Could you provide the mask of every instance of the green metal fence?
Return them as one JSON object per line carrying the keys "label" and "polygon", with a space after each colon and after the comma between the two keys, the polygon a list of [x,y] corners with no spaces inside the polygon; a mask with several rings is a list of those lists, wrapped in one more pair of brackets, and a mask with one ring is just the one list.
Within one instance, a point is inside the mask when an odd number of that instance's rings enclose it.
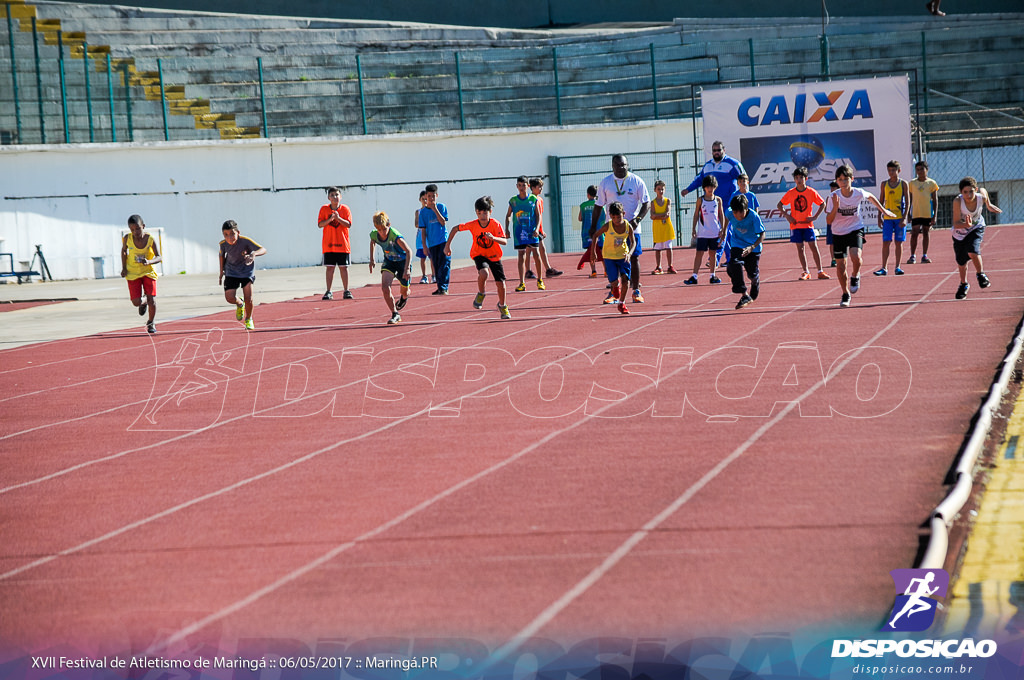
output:
{"label": "green metal fence", "polygon": [[[942,68],[952,68],[943,54],[952,38],[941,33],[849,35],[751,39],[680,44],[681,34],[669,34],[647,44],[611,40],[544,47],[416,50],[381,52],[338,49],[332,54],[141,58],[111,57],[109,49],[56,33],[56,47],[33,18],[30,29],[7,11],[6,50],[0,50],[0,130],[3,143],[93,142],[227,138],[246,136],[300,137],[628,122],[699,116],[695,88],[719,84],[755,84],[898,72],[920,74],[922,98],[917,109],[956,108],[956,103],[930,95]],[[1006,52],[1011,68],[1024,75],[1016,57],[1021,28],[1009,27],[996,40],[993,59]],[[936,83],[954,95],[953,87],[971,88],[977,82],[959,77]]]}

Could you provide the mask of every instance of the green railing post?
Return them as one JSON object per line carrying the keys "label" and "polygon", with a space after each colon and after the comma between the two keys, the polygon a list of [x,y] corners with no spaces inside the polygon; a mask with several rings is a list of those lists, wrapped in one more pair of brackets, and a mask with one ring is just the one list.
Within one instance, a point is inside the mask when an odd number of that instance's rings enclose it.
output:
{"label": "green railing post", "polygon": [[553,70],[554,76],[555,98],[557,119],[557,123],[560,127],[562,124],[562,115],[560,101],[560,91],[558,73],[557,51],[557,47],[552,47]]}
{"label": "green railing post", "polygon": [[22,143],[22,125],[18,85],[16,59],[14,43],[14,36],[11,12],[11,5],[5,3],[10,52],[13,93],[17,131],[17,143]]}
{"label": "green railing post", "polygon": [[924,113],[928,113],[929,109],[928,98],[928,87],[927,64],[926,33],[922,30],[921,35],[922,71],[923,91],[923,109]]}
{"label": "green railing post", "polygon": [[128,141],[133,143],[134,139],[134,133],[132,111],[132,104],[130,90],[130,81],[129,66],[126,61],[122,66],[124,82],[126,110],[126,114]]}
{"label": "green railing post", "polygon": [[163,120],[164,137],[165,141],[169,141],[168,115],[164,82],[162,71],[162,60],[157,58],[158,74],[162,114]]}
{"label": "green railing post", "polygon": [[363,83],[360,55],[356,54],[356,59],[357,73],[361,108],[363,135],[368,133],[366,113],[365,102],[365,97]]}
{"label": "green railing post", "polygon": [[70,143],[70,139],[65,74],[62,31],[57,31],[58,47],[58,59],[60,82],[63,119],[64,137],[65,143]]}
{"label": "green railing post", "polygon": [[108,97],[110,114],[111,128],[111,142],[117,142],[114,100],[114,91],[112,78],[111,61],[109,51],[106,55],[106,70],[108,86]]}
{"label": "green railing post", "polygon": [[754,53],[754,48],[753,39],[749,37],[748,42],[749,54],[749,58],[751,81],[751,86],[756,86],[755,58]]}
{"label": "green railing post", "polygon": [[820,39],[821,49],[821,68],[822,76],[826,78],[830,78],[829,49],[829,45],[827,35],[823,34]]}
{"label": "green railing post", "polygon": [[91,98],[90,69],[87,39],[83,43],[83,60],[85,67],[85,88],[89,129],[89,142],[95,142],[95,136],[93,120],[93,111]]}
{"label": "green railing post", "polygon": [[459,52],[455,52],[455,58],[456,74],[458,94],[460,123],[462,131],[466,129],[464,110],[463,93],[461,78],[460,56]]}
{"label": "green railing post", "polygon": [[46,145],[47,141],[45,127],[45,116],[43,100],[43,96],[40,61],[38,43],[38,35],[36,17],[31,17],[31,25],[33,37],[33,42],[37,89],[38,109],[40,124],[41,143]]}
{"label": "green railing post", "polygon": [[657,83],[655,53],[655,47],[652,42],[650,45],[650,58],[651,68],[652,90],[654,117],[657,121],[659,118]]}
{"label": "green railing post", "polygon": [[258,56],[257,60],[259,80],[262,120],[264,138],[269,137],[269,133],[267,120],[265,92],[263,72],[262,58]]}

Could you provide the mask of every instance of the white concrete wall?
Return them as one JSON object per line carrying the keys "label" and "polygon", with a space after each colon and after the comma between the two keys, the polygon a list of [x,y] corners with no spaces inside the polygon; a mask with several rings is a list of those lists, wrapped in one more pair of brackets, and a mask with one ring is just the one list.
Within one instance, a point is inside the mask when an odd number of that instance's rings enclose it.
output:
{"label": "white concrete wall", "polygon": [[[692,145],[691,121],[661,121],[644,124],[291,140],[242,140],[234,142],[197,142],[0,147],[0,251],[14,253],[17,261],[30,261],[36,244],[41,244],[54,278],[92,278],[95,257],[106,257],[105,276],[116,277],[120,271],[120,238],[130,214],[139,213],[150,228],[163,228],[164,272],[217,272],[216,255],[222,221],[236,219],[242,231],[269,249],[259,263],[261,268],[305,266],[320,262],[320,233],[316,225],[317,210],[326,200],[323,188],[332,184],[343,187],[343,201],[352,209],[355,225],[352,235],[354,260],[366,262],[372,213],[385,209],[398,229],[412,238],[412,219],[420,189],[432,182],[439,185],[439,199],[448,206],[451,221],[464,222],[474,218],[473,203],[481,194],[494,197],[497,220],[503,220],[508,198],[515,193],[514,178],[519,175],[546,176],[548,155],[608,154],[612,154],[676,149]],[[468,257],[469,238],[456,238],[453,256]]]}

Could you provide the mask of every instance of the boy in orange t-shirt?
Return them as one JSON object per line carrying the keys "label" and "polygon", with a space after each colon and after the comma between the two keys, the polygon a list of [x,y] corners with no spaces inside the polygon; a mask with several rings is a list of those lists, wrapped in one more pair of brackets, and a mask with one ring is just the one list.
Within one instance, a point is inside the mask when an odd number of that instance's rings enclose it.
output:
{"label": "boy in orange t-shirt", "polygon": [[[817,237],[813,224],[824,208],[824,200],[817,191],[806,185],[808,174],[807,168],[802,166],[794,169],[793,176],[796,186],[788,191],[779,202],[777,206],[790,223],[791,232],[790,241],[796,244],[799,259],[802,269],[800,280],[810,280],[810,276],[804,249],[804,242],[808,243],[818,270],[817,279],[830,279],[830,276],[822,270],[820,255],[816,241]],[[789,212],[784,208],[790,206]],[[819,207],[815,213],[815,206]]]}
{"label": "boy in orange t-shirt", "polygon": [[344,293],[343,299],[353,299],[352,295],[348,288],[348,266],[350,262],[350,249],[349,232],[352,225],[352,216],[349,207],[341,203],[341,190],[337,187],[328,187],[327,192],[329,203],[321,207],[318,217],[318,226],[322,231],[322,240],[323,262],[326,268],[326,291],[322,300],[333,300],[332,286],[335,266],[340,270]]}
{"label": "boy in orange t-shirt", "polygon": [[476,199],[475,206],[477,219],[460,225],[449,233],[444,252],[446,256],[451,256],[451,244],[456,234],[462,231],[469,231],[473,237],[473,244],[471,248],[470,255],[478,269],[478,292],[473,303],[474,308],[481,309],[486,295],[485,286],[488,268],[494,280],[498,298],[498,307],[502,320],[512,319],[506,303],[505,275],[502,262],[502,245],[508,244],[505,232],[500,223],[491,218],[493,207],[493,201],[489,195]]}

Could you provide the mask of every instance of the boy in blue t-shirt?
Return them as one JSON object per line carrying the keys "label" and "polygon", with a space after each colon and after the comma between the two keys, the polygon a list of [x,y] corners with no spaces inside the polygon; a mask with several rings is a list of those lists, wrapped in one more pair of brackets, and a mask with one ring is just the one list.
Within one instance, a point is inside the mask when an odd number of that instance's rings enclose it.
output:
{"label": "boy in blue t-shirt", "polygon": [[576,270],[581,271],[586,263],[590,262],[592,271],[589,278],[597,278],[596,264],[591,261],[592,249],[596,252],[597,261],[603,261],[602,247],[603,243],[603,236],[595,243],[592,238],[594,232],[593,225],[595,221],[593,217],[593,211],[598,211],[597,224],[604,224],[603,206],[596,206],[597,188],[594,184],[587,187],[587,196],[588,200],[580,204],[578,218],[581,223],[582,246],[584,250]]}
{"label": "boy in blue t-shirt", "polygon": [[[539,217],[536,199],[528,191],[528,177],[519,175],[516,182],[518,193],[510,199],[505,219],[505,235],[513,238],[515,249],[518,255],[519,284],[516,288],[515,292],[524,292],[526,288],[525,283],[529,257],[532,254],[538,272],[543,271],[538,251],[540,240],[538,229],[539,225]],[[544,291],[545,285],[542,279],[538,279],[537,288]]]}
{"label": "boy in blue t-shirt", "polygon": [[424,245],[427,249],[431,263],[437,288],[431,295],[448,295],[451,261],[450,256],[446,256],[444,252],[448,234],[446,227],[448,213],[445,204],[437,202],[437,196],[438,188],[436,184],[430,184],[425,187],[426,195],[426,202],[424,207],[419,210],[418,223]]}
{"label": "boy in blue t-shirt", "polygon": [[[757,299],[759,292],[759,260],[765,233],[765,227],[759,216],[749,208],[746,196],[738,193],[731,199],[729,209],[725,213],[732,230],[732,237],[727,272],[732,282],[733,293],[742,294],[735,308],[740,310]],[[749,295],[743,277],[744,269],[750,282]]]}

